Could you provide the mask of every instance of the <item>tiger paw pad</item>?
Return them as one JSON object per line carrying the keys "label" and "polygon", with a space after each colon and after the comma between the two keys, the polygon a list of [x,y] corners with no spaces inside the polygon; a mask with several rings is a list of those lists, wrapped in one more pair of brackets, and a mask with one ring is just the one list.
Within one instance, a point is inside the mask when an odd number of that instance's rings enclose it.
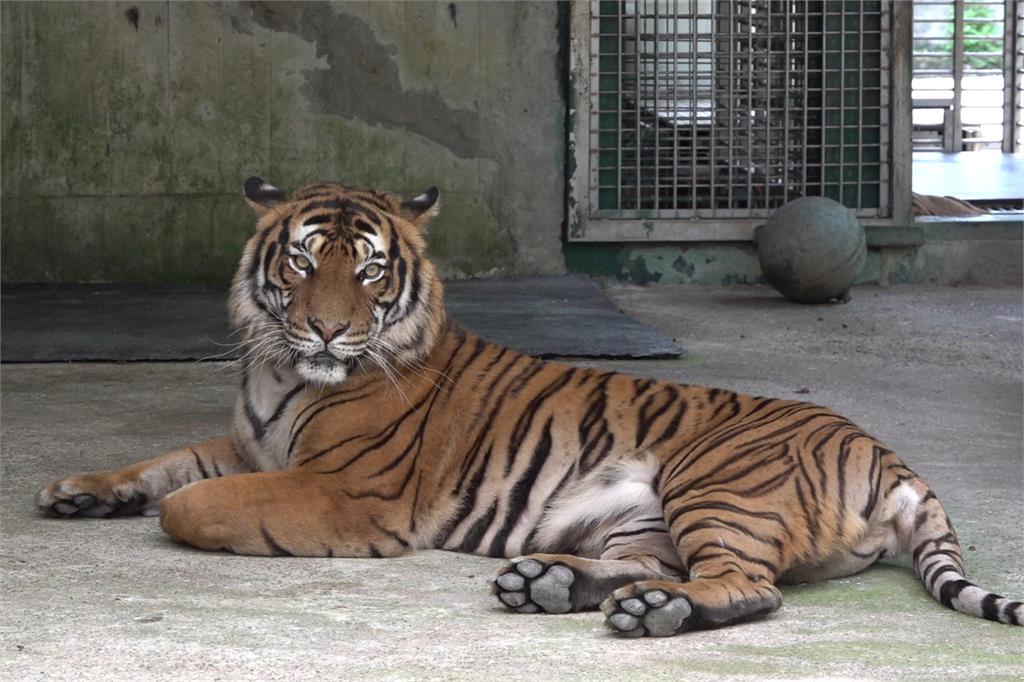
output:
{"label": "tiger paw pad", "polygon": [[502,570],[494,581],[493,588],[498,598],[506,607],[521,613],[566,613],[572,610],[571,588],[576,576],[573,570],[562,564],[552,564],[533,558],[523,558],[512,562]]}
{"label": "tiger paw pad", "polygon": [[142,514],[150,517],[158,512],[158,505],[149,502],[145,493],[134,491],[130,486],[118,488],[98,482],[95,477],[83,476],[75,476],[63,479],[46,486],[37,493],[36,504],[39,511],[52,516],[66,518],[75,516],[96,517],[105,517],[115,515]]}
{"label": "tiger paw pad", "polygon": [[663,590],[654,589],[635,596],[609,597],[601,607],[606,616],[606,625],[617,634],[628,637],[654,636],[658,637],[674,635],[682,629],[686,620],[692,614],[692,606],[686,597],[671,597]]}

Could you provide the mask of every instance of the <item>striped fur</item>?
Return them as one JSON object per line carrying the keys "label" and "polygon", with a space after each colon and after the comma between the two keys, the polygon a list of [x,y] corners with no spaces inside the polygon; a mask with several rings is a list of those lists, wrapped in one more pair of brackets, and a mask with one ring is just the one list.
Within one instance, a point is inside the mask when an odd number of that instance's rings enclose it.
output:
{"label": "striped fur", "polygon": [[436,208],[436,189],[405,202],[391,195],[332,184],[312,186],[289,196],[258,179],[249,179],[245,195],[259,215],[258,229],[246,246],[231,293],[231,317],[246,339],[245,369],[232,435],[117,471],[71,477],[45,487],[38,497],[41,509],[59,515],[161,511],[161,525],[173,538],[197,547],[260,555],[382,557],[430,547],[512,559],[493,583],[498,598],[512,610],[557,612],[602,607],[613,630],[627,636],[669,634],[741,621],[775,610],[782,604],[777,584],[850,575],[883,557],[909,552],[923,584],[944,606],[1002,623],[1021,624],[1022,606],[967,583],[955,534],[934,493],[892,452],[853,423],[821,406],[548,363],[487,342],[461,329],[444,311],[442,286],[424,252],[423,229]]}

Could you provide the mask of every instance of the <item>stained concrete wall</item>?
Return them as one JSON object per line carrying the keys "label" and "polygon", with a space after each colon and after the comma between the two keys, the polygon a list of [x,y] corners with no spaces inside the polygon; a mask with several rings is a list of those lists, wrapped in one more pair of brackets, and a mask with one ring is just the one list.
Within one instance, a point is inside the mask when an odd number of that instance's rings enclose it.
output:
{"label": "stained concrete wall", "polygon": [[414,194],[433,184],[442,190],[443,211],[430,230],[430,249],[447,276],[562,271],[561,234],[564,193],[564,98],[561,73],[559,5],[547,2],[125,3],[0,3],[2,56],[2,276],[4,281],[225,281],[253,224],[240,198],[241,180],[254,173],[288,189],[319,180],[336,180]]}

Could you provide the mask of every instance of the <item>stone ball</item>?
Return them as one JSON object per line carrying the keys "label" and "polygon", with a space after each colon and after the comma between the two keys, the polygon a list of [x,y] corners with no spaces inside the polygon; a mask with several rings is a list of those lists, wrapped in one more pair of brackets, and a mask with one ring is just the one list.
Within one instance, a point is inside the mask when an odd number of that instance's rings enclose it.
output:
{"label": "stone ball", "polygon": [[866,234],[853,212],[838,202],[825,197],[804,197],[789,202],[777,210],[767,222],[756,231],[755,240],[761,269],[768,282],[788,299],[802,303],[824,303],[835,299],[848,300],[848,293],[866,260]]}

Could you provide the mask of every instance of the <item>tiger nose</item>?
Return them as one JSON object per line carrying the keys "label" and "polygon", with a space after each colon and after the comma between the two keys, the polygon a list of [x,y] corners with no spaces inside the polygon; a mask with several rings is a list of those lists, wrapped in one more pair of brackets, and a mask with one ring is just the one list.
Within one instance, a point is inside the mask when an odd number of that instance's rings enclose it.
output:
{"label": "tiger nose", "polygon": [[318,319],[314,318],[307,318],[308,325],[323,339],[325,343],[328,343],[343,332],[350,326],[349,323],[337,323],[333,325],[329,325]]}

